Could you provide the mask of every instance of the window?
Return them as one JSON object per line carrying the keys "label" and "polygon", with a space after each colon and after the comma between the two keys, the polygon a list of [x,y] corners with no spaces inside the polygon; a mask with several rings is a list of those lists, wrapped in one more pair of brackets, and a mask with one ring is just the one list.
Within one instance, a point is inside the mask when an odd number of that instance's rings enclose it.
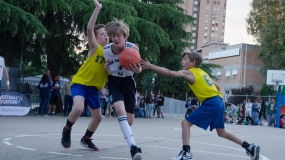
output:
{"label": "window", "polygon": [[220,5],[220,1],[217,1],[217,5]]}
{"label": "window", "polygon": [[224,39],[224,36],[222,36],[221,39]]}
{"label": "window", "polygon": [[216,71],[216,78],[220,79],[221,77],[221,70],[217,70],[219,71]]}
{"label": "window", "polygon": [[204,42],[207,43],[207,39],[204,39]]}
{"label": "window", "polygon": [[194,46],[191,46],[192,51],[194,48]]}
{"label": "window", "polygon": [[217,37],[217,34],[215,34],[215,37]]}
{"label": "window", "polygon": [[205,20],[205,23],[208,23],[208,20]]}
{"label": "window", "polygon": [[197,5],[198,5],[198,1],[195,1],[194,4]]}
{"label": "window", "polygon": [[211,34],[211,37],[214,37],[214,34]]}
{"label": "window", "polygon": [[207,4],[211,3],[210,2],[210,0],[207,0]]}
{"label": "window", "polygon": [[195,37],[196,35],[196,33],[192,33],[192,37]]}
{"label": "window", "polygon": [[230,70],[226,70],[225,78],[226,76],[226,78],[230,78]]}
{"label": "window", "polygon": [[209,10],[209,7],[206,7],[206,10]]}
{"label": "window", "polygon": [[196,24],[196,20],[194,20],[193,23]]}
{"label": "window", "polygon": [[204,36],[207,37],[207,33],[204,33]]}
{"label": "window", "polygon": [[225,88],[225,94],[229,94],[230,92],[229,88]]}
{"label": "window", "polygon": [[215,31],[218,31],[218,28],[215,28]]}
{"label": "window", "polygon": [[213,8],[213,11],[216,11],[216,8]]}
{"label": "window", "polygon": [[219,18],[219,14],[216,14],[215,17],[218,18]]}
{"label": "window", "polygon": [[196,18],[197,16],[197,14],[194,14],[193,17]]}
{"label": "window", "polygon": [[194,26],[193,25],[192,30],[196,30],[196,27]]}
{"label": "window", "polygon": [[232,76],[233,78],[237,78],[237,69],[232,69]]}
{"label": "window", "polygon": [[218,2],[214,1],[214,5],[218,4],[216,3]]}
{"label": "window", "polygon": [[208,29],[207,25],[205,28],[205,31],[209,30]]}
{"label": "window", "polygon": [[195,43],[195,39],[192,39],[192,43]]}
{"label": "window", "polygon": [[207,18],[209,14],[207,13],[205,15]]}
{"label": "window", "polygon": [[197,7],[194,7],[194,11],[197,11]]}
{"label": "window", "polygon": [[212,24],[215,24],[215,21],[212,21]]}

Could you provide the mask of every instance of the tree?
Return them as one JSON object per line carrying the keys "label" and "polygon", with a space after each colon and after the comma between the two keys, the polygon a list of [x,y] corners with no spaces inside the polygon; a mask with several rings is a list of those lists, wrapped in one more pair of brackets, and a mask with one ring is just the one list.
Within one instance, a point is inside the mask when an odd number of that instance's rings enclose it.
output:
{"label": "tree", "polygon": [[263,74],[268,69],[284,69],[285,67],[285,14],[285,0],[253,0],[251,4],[252,8],[246,20],[247,22],[247,29],[248,33],[254,36],[257,42],[261,45],[261,49],[259,54],[259,58],[265,63],[265,67],[263,69]]}
{"label": "tree", "polygon": [[256,97],[257,96],[253,95],[254,91],[254,87],[253,85],[249,85],[251,86],[247,86],[242,88],[235,89],[231,89],[232,94],[228,99],[228,103],[232,103],[236,105],[241,103],[245,100],[247,99],[245,98],[250,98],[252,102]]}
{"label": "tree", "polygon": [[262,86],[262,87],[260,91],[260,96],[264,96],[275,95],[274,91],[273,86],[269,86],[265,84],[263,85]]}

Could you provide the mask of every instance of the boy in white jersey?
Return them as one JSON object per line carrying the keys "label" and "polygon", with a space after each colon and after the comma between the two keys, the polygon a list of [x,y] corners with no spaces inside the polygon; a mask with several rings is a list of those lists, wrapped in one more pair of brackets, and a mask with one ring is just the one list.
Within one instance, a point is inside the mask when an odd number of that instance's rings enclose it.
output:
{"label": "boy in white jersey", "polygon": [[141,160],[142,156],[141,153],[141,149],[136,146],[132,133],[130,126],[133,124],[134,116],[134,111],[136,103],[136,85],[133,76],[134,73],[141,73],[141,67],[136,65],[131,65],[127,69],[122,67],[119,62],[119,54],[126,48],[133,48],[139,51],[139,47],[134,44],[126,41],[129,36],[129,28],[124,22],[120,20],[114,19],[114,21],[107,23],[105,27],[108,35],[112,40],[113,44],[109,44],[104,47],[104,56],[107,62],[105,65],[106,70],[111,74],[108,77],[108,82],[109,94],[112,95],[112,102],[117,114],[119,124],[122,132],[131,150],[131,155],[133,160]]}
{"label": "boy in white jersey", "polygon": [[10,89],[9,77],[8,74],[5,63],[4,58],[0,56],[0,105],[2,100],[1,97],[1,81],[3,73],[4,70],[4,74],[6,79],[6,91],[9,91]]}
{"label": "boy in white jersey", "polygon": [[85,102],[89,107],[92,117],[85,134],[80,140],[80,144],[90,150],[97,151],[99,150],[97,146],[93,144],[91,137],[93,135],[100,123],[102,118],[101,116],[99,91],[104,87],[107,79],[108,73],[104,68],[105,62],[103,48],[109,42],[104,25],[100,24],[94,26],[99,12],[102,6],[97,0],[93,0],[96,7],[88,23],[87,30],[89,48],[88,57],[84,63],[79,69],[77,73],[73,77],[70,90],[72,94],[74,105],[74,109],[70,113],[67,119],[66,125],[63,129],[61,143],[64,148],[69,148],[71,145],[71,130],[73,125],[82,113],[84,109]]}
{"label": "boy in white jersey", "polygon": [[224,121],[223,117],[224,111],[224,103],[222,99],[222,94],[221,94],[219,85],[212,80],[207,73],[200,69],[199,67],[202,62],[202,56],[195,52],[184,52],[182,58],[182,64],[183,70],[177,71],[172,71],[149,63],[147,59],[141,61],[142,67],[144,69],[151,69],[157,72],[167,76],[178,77],[183,77],[188,81],[188,85],[202,104],[189,115],[186,119],[182,121],[182,133],[183,149],[177,156],[170,159],[171,160],[192,160],[192,155],[190,152],[190,128],[193,124],[206,130],[210,125],[210,130],[216,129],[218,136],[222,137],[242,146],[246,151],[246,153],[250,156],[252,160],[259,160],[259,155],[260,147],[256,145],[247,143],[246,141],[243,141],[234,135],[225,131],[224,126]]}

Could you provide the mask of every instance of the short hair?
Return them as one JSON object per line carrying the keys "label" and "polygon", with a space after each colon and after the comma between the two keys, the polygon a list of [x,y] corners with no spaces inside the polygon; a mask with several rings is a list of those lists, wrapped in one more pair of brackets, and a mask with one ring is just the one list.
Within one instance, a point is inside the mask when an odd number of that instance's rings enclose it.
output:
{"label": "short hair", "polygon": [[98,24],[94,26],[94,28],[95,38],[97,35],[97,30],[98,30],[105,27],[105,25],[103,24]]}
{"label": "short hair", "polygon": [[124,34],[124,38],[125,37],[129,36],[129,27],[123,20],[119,20],[115,18],[114,19],[113,21],[107,23],[105,27],[105,28],[107,32],[108,37],[112,37],[114,35],[119,33],[123,33]]}
{"label": "short hair", "polygon": [[189,56],[187,57],[191,60],[189,61],[195,61],[196,63],[195,62],[196,67],[199,67],[202,63],[203,59],[202,61],[202,57],[199,53],[195,52],[184,52],[182,56],[183,59],[185,56]]}

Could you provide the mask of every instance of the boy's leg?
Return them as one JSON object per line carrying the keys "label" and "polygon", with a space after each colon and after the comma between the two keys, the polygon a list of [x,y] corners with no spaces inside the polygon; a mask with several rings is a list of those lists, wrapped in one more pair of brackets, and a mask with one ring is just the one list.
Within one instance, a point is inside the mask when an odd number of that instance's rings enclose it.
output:
{"label": "boy's leg", "polygon": [[251,160],[257,160],[259,159],[259,155],[260,147],[256,145],[247,143],[246,141],[243,141],[233,134],[226,132],[224,128],[216,128],[216,129],[218,136],[222,137],[231,141],[237,144],[242,146],[246,151],[249,156],[253,159]]}

